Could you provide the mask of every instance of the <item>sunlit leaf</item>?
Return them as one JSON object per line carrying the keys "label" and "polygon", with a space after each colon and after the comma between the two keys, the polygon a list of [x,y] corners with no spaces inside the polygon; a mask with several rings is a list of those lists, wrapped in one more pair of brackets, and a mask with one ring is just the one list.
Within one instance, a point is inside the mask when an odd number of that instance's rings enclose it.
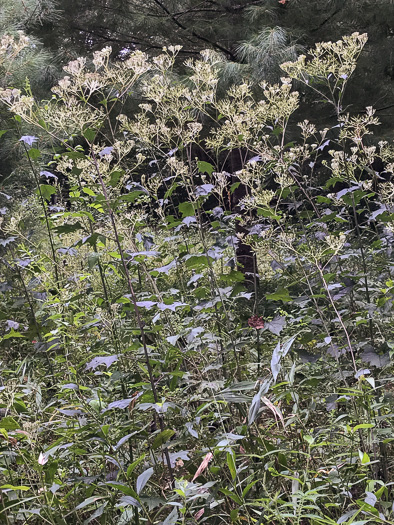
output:
{"label": "sunlit leaf", "polygon": [[152,466],[139,475],[136,482],[136,491],[139,495],[153,474],[154,470]]}
{"label": "sunlit leaf", "polygon": [[275,348],[271,360],[271,369],[274,381],[276,381],[278,375],[281,369],[281,359],[285,357],[290,349],[296,338],[296,336],[294,336],[281,345],[280,341]]}

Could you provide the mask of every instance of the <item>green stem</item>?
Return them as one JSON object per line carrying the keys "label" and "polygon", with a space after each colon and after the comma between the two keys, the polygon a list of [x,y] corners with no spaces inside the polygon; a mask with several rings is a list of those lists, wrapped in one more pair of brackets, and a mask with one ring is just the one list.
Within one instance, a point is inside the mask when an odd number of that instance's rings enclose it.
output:
{"label": "green stem", "polygon": [[[137,298],[132,284],[131,279],[120,240],[113,210],[112,209],[109,195],[101,174],[96,158],[93,152],[92,153],[93,161],[100,183],[108,209],[116,244],[118,249],[129,290],[134,308],[137,322],[141,336],[145,359],[153,396],[156,404],[159,400],[153,374],[152,366],[151,366],[144,325],[139,308],[137,304]],[[167,467],[172,485],[174,485],[174,477],[168,450],[169,449],[165,448],[164,455],[166,459]],[[164,420],[162,414],[158,414],[159,424],[162,433],[165,429]]]}
{"label": "green stem", "polygon": [[33,174],[39,195],[40,202],[44,213],[45,221],[53,259],[56,282],[57,286],[59,283],[59,276],[55,248],[50,226],[49,218],[45,200],[42,193],[38,175],[32,162],[27,148],[25,143],[23,143],[23,147],[24,147],[29,164]]}

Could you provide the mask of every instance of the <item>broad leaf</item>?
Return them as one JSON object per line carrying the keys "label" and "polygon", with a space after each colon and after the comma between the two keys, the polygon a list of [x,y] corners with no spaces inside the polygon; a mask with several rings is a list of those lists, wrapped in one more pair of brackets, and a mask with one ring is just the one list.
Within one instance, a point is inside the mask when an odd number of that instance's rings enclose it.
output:
{"label": "broad leaf", "polygon": [[136,483],[136,490],[137,494],[140,494],[143,489],[150,478],[153,474],[154,470],[153,467],[151,467],[138,476]]}
{"label": "broad leaf", "polygon": [[271,371],[275,382],[281,369],[281,365],[280,362],[282,358],[286,356],[286,355],[290,349],[296,338],[296,336],[294,336],[282,344],[279,342],[274,350],[271,361]]}

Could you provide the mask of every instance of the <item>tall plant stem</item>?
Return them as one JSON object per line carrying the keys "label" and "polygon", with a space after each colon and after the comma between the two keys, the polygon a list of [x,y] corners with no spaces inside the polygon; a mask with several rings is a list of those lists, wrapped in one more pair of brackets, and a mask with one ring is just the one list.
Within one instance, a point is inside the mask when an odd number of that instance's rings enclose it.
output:
{"label": "tall plant stem", "polygon": [[[119,252],[128,287],[131,297],[135,312],[135,315],[141,336],[145,359],[152,391],[155,403],[159,401],[155,382],[154,380],[152,367],[150,361],[144,326],[138,305],[137,304],[137,298],[132,284],[130,275],[125,258],[123,249],[120,240],[115,218],[107,188],[104,182],[94,153],[92,151],[92,156],[97,175],[101,186],[108,210],[115,239],[116,244]],[[169,455],[167,447],[164,451],[171,484],[174,485],[174,478]],[[164,420],[162,414],[158,413],[158,418],[161,431],[162,433],[165,429]]]}
{"label": "tall plant stem", "polygon": [[29,155],[28,150],[24,142],[22,147],[24,147],[29,164],[34,177],[38,192],[41,205],[44,213],[45,221],[53,259],[55,276],[57,286],[59,283],[59,275],[58,271],[56,254],[52,235],[50,225],[48,213],[46,206],[45,200],[42,193],[38,175]]}
{"label": "tall plant stem", "polygon": [[[361,256],[362,265],[364,277],[364,283],[365,287],[366,299],[369,305],[371,300],[370,295],[367,273],[367,268],[360,227],[357,214],[356,206],[353,193],[351,194],[353,219],[354,219],[356,232]],[[374,347],[374,334],[373,323],[370,315],[368,320],[370,335],[371,343]],[[345,155],[344,160],[346,173],[349,184],[351,180],[347,160]],[[345,150],[345,142],[342,143],[343,150]]]}
{"label": "tall plant stem", "polygon": [[[218,284],[212,264],[208,255],[208,248],[204,231],[200,206],[196,202],[196,212],[199,236],[206,257],[210,279],[210,283],[212,296],[214,296],[215,291],[219,295],[226,320],[227,320],[230,325],[230,318],[225,303],[223,295]],[[234,339],[231,332],[228,333],[233,349],[236,367],[236,375],[239,381],[241,381],[241,369]],[[184,178],[185,186],[186,186],[190,202],[193,202],[193,195],[196,189],[192,176],[189,181]],[[190,172],[193,173],[191,152],[190,147],[187,152],[187,156]],[[215,306],[215,315],[218,327],[220,324],[217,308]],[[221,355],[224,355],[223,350]]]}
{"label": "tall plant stem", "polygon": [[317,262],[316,266],[318,269],[320,275],[321,281],[326,292],[332,307],[335,313],[344,332],[346,339],[348,348],[351,355],[353,366],[356,373],[357,371],[357,364],[356,364],[354,352],[352,347],[349,333],[343,321],[342,317],[338,311],[332,298],[330,291],[324,278],[323,272],[319,264]]}
{"label": "tall plant stem", "polygon": [[[354,197],[352,195],[352,203],[353,215],[356,227],[356,230],[361,257],[362,264],[364,276],[364,281],[366,298],[369,305],[371,301],[369,289],[367,273],[367,268],[364,249],[363,247],[361,233],[354,201]],[[372,345],[374,345],[374,336],[373,323],[371,318],[369,315],[369,327],[371,342]]]}
{"label": "tall plant stem", "polygon": [[[38,336],[41,341],[43,338],[41,332],[41,330],[36,317],[34,307],[27,288],[23,278],[23,276],[18,266],[15,264],[15,270],[18,276],[23,288],[26,299],[29,305],[29,307]],[[52,375],[54,375],[54,370],[52,364],[48,355],[47,351],[45,349],[45,354],[48,365]]]}

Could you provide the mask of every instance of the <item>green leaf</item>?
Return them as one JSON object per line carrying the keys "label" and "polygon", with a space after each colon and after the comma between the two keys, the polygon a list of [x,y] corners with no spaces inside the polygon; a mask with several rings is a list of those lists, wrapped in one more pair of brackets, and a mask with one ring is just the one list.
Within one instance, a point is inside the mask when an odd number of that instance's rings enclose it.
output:
{"label": "green leaf", "polygon": [[253,486],[260,480],[256,479],[248,484],[244,489],[242,493],[242,496],[245,497]]}
{"label": "green leaf", "polygon": [[317,202],[321,204],[324,203],[326,204],[330,204],[331,203],[331,199],[323,196],[319,195],[316,199]]}
{"label": "green leaf", "polygon": [[25,338],[25,336],[19,332],[14,331],[14,329],[10,329],[12,330],[1,338],[3,340],[7,340],[13,338]]}
{"label": "green leaf", "polygon": [[70,158],[71,159],[83,159],[86,157],[85,154],[79,151],[70,151],[63,154],[63,155]]}
{"label": "green leaf", "polygon": [[57,192],[56,188],[54,186],[46,184],[42,184],[39,186],[39,190],[35,190],[37,194],[41,193],[42,197],[46,200],[49,200],[51,196]]}
{"label": "green leaf", "polygon": [[310,445],[312,445],[314,443],[314,439],[312,435],[308,434],[305,434],[303,437],[304,440]]}
{"label": "green leaf", "polygon": [[110,486],[118,490],[124,494],[136,498],[138,498],[138,494],[130,487],[119,482],[113,481],[109,481],[111,482],[106,482],[106,485]]}
{"label": "green leaf", "polygon": [[0,489],[9,489],[17,491],[18,490],[25,491],[29,490],[29,487],[24,485],[16,486],[10,484],[6,484],[2,486],[1,485]]}
{"label": "green leaf", "polygon": [[134,202],[138,197],[142,195],[146,195],[146,192],[145,192],[141,190],[134,190],[136,191],[131,191],[130,193],[122,195],[120,198],[121,201],[126,202]]}
{"label": "green leaf", "polygon": [[6,430],[7,431],[12,431],[20,428],[20,426],[18,422],[13,418],[9,416],[2,418],[0,422],[1,428]]}
{"label": "green leaf", "polygon": [[26,405],[23,400],[20,399],[16,399],[13,404],[13,407],[19,415],[19,413],[24,413],[28,412]]}
{"label": "green leaf", "polygon": [[227,489],[222,488],[218,490],[223,493],[225,495],[229,497],[235,502],[240,505],[242,505],[242,501],[237,494],[234,493]]}
{"label": "green leaf", "polygon": [[1,137],[9,130],[0,130],[0,137]]}
{"label": "green leaf", "polygon": [[164,195],[164,199],[171,197],[171,196],[175,190],[179,185],[176,181],[174,181]]}
{"label": "green leaf", "polygon": [[45,472],[45,479],[47,483],[52,484],[54,480],[54,478],[57,472],[58,468],[59,461],[57,460],[55,461],[51,461],[49,465],[47,465]]}
{"label": "green leaf", "polygon": [[370,463],[370,458],[368,454],[367,453],[360,450],[358,450],[361,463],[363,465]]}
{"label": "green leaf", "polygon": [[89,269],[93,269],[97,264],[98,263],[100,258],[100,254],[95,252],[88,254],[88,265]]}
{"label": "green leaf", "polygon": [[147,455],[143,454],[138,459],[128,466],[127,471],[127,477],[129,477],[138,465],[143,462],[146,456]]}
{"label": "green leaf", "polygon": [[178,208],[183,218],[190,216],[194,216],[195,214],[195,210],[193,204],[189,202],[184,202],[180,204],[179,204]]}
{"label": "green leaf", "polygon": [[75,510],[78,510],[83,508],[100,500],[107,498],[109,496],[91,496],[86,499],[76,507],[75,506]]}
{"label": "green leaf", "polygon": [[187,267],[191,269],[196,269],[194,270],[202,269],[208,266],[208,261],[206,256],[202,254],[200,255],[194,255],[187,259],[186,264]]}
{"label": "green leaf", "polygon": [[166,429],[158,434],[155,438],[153,442],[152,448],[155,449],[159,448],[161,446],[169,440],[175,433],[175,431],[171,429]]}
{"label": "green leaf", "polygon": [[41,151],[36,148],[30,148],[27,154],[28,154],[29,158],[33,160],[34,160],[38,159],[41,155]]}
{"label": "green leaf", "polygon": [[354,434],[357,430],[361,429],[365,429],[374,428],[375,425],[374,424],[370,424],[364,423],[366,424],[360,424],[355,426],[352,431]]}
{"label": "green leaf", "polygon": [[276,126],[273,131],[273,135],[277,137],[278,136],[283,132],[283,128],[280,126]]}
{"label": "green leaf", "polygon": [[271,294],[267,294],[266,297],[267,300],[288,302],[292,301],[292,298],[291,298],[287,289],[282,287],[279,287],[276,292],[275,292]]}
{"label": "green leaf", "polygon": [[379,511],[371,505],[364,501],[360,499],[359,499],[355,501],[359,506],[361,511],[364,512],[370,513],[376,516],[379,516]]}
{"label": "green leaf", "polygon": [[88,128],[83,131],[83,135],[86,139],[88,142],[92,143],[94,140],[96,136],[96,131],[90,128]]}
{"label": "green leaf", "polygon": [[74,224],[65,224],[57,227],[53,230],[58,234],[67,233],[73,233],[83,228],[82,223],[78,222]]}
{"label": "green leaf", "polygon": [[81,244],[88,244],[93,247],[95,247],[96,246],[98,242],[104,244],[105,246],[106,242],[106,238],[103,235],[96,232],[94,232],[94,233],[85,238],[81,241],[80,240]]}
{"label": "green leaf", "polygon": [[67,216],[76,217],[89,217],[89,219],[93,222],[94,222],[94,218],[92,214],[89,212],[85,210],[81,211],[69,213],[64,214],[64,216],[69,217]]}
{"label": "green leaf", "polygon": [[118,183],[124,172],[122,171],[113,171],[112,173],[111,171],[109,185],[112,187],[116,187],[116,186]]}
{"label": "green leaf", "polygon": [[238,519],[239,511],[238,509],[232,509],[230,513],[230,517],[233,522],[237,520]]}
{"label": "green leaf", "polygon": [[198,161],[197,163],[198,167],[198,171],[201,173],[206,173],[211,176],[214,170],[214,166],[211,164],[207,162],[203,161]]}
{"label": "green leaf", "polygon": [[136,490],[137,494],[140,494],[143,489],[150,478],[153,474],[154,470],[152,466],[139,475],[136,482]]}
{"label": "green leaf", "polygon": [[103,513],[109,501],[105,501],[104,503],[97,507],[95,511],[85,520],[84,519],[83,525],[87,525],[90,523],[95,522],[93,523],[98,523],[97,518],[99,518]]}
{"label": "green leaf", "polygon": [[235,190],[239,187],[241,183],[240,182],[236,182],[232,184],[230,188],[230,192],[233,193],[234,193]]}
{"label": "green leaf", "polygon": [[270,209],[266,208],[262,209],[263,208],[259,208],[258,211],[258,215],[261,216],[279,221],[281,218],[281,216],[274,213],[274,211]]}
{"label": "green leaf", "polygon": [[234,270],[232,270],[228,273],[220,275],[220,281],[227,283],[237,283],[242,282],[245,280],[245,276],[242,272]]}
{"label": "green leaf", "polygon": [[227,464],[229,468],[233,481],[236,479],[236,468],[234,454],[235,456],[234,452],[228,452],[227,455]]}
{"label": "green leaf", "polygon": [[96,195],[97,194],[90,189],[91,188],[83,187],[82,189],[83,193],[87,194],[87,195],[95,197]]}

